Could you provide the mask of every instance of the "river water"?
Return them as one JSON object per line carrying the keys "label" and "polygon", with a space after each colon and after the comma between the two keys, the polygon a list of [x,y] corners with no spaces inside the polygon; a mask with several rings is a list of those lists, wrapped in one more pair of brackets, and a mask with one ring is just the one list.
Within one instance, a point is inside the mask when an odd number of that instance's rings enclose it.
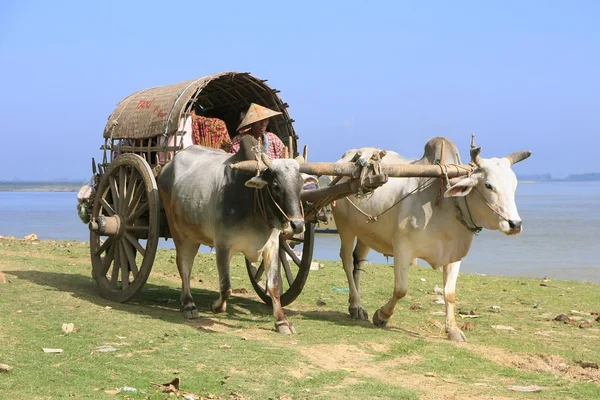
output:
{"label": "river water", "polygon": [[[508,276],[547,277],[551,279],[567,279],[600,283],[600,182],[549,182],[551,183],[520,184],[517,193],[517,204],[525,228],[520,236],[506,236],[496,231],[483,231],[476,237],[469,253],[461,265],[461,272]],[[87,226],[80,221],[76,212],[76,192],[0,192],[0,235],[20,237],[34,233],[41,239],[72,240],[89,241]],[[336,234],[316,234],[314,260],[339,260],[339,240]],[[372,263],[391,264],[393,260],[371,251],[369,259]],[[173,247],[172,242],[161,239],[161,247]],[[204,245],[200,251],[210,251]]]}

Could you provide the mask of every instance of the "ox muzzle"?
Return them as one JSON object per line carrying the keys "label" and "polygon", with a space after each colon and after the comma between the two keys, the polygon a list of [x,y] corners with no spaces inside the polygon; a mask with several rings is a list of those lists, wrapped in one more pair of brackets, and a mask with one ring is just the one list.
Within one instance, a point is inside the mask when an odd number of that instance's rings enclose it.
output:
{"label": "ox muzzle", "polygon": [[[284,227],[283,232],[287,234],[300,234],[304,232],[305,228],[305,222],[303,218],[291,218],[289,221],[284,224]],[[288,231],[286,231],[286,228],[288,228]]]}

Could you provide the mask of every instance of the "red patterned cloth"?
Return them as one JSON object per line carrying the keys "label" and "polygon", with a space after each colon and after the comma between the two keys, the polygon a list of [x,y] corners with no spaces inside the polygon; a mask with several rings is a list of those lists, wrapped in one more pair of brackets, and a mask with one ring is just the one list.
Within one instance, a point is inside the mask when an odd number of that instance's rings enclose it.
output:
{"label": "red patterned cloth", "polygon": [[220,149],[231,153],[231,140],[229,136],[225,122],[217,118],[209,118],[201,116],[192,115],[192,136],[193,144]]}
{"label": "red patterned cloth", "polygon": [[[267,145],[265,149],[266,154],[272,159],[278,159],[284,157],[284,152],[285,146],[278,136],[270,132],[265,133]],[[234,137],[232,141],[232,148],[231,152],[236,153],[239,151],[241,139],[249,133],[248,132],[244,133],[241,133]],[[266,140],[261,140],[262,143]]]}

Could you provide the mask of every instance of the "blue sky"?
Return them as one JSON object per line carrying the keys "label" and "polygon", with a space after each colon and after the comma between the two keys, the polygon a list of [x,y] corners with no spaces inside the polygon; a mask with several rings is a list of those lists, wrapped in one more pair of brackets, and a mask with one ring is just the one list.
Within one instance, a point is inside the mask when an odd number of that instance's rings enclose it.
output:
{"label": "blue sky", "polygon": [[319,1],[285,2],[189,1],[4,1],[0,1],[0,135],[4,148],[0,161],[0,180],[81,179],[91,176],[90,157],[100,158],[103,127],[118,101],[134,91],[230,70],[252,73],[281,91],[303,145],[308,144],[311,161],[335,161],[348,148],[372,146],[394,150],[408,157],[419,157],[428,138],[444,135],[457,144],[466,160],[471,132],[475,132],[484,157],[502,156],[519,149],[533,150],[533,157],[515,167],[517,173],[551,173],[556,176],[587,172],[600,172],[597,160],[600,149],[600,2],[590,1]]}

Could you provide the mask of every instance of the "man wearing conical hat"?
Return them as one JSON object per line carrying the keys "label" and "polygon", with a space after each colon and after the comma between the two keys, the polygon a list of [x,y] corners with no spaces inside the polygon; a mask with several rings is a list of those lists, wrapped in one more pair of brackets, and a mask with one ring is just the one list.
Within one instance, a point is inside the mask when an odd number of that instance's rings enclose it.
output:
{"label": "man wearing conical hat", "polygon": [[232,153],[239,151],[241,139],[247,135],[251,135],[264,145],[264,152],[272,159],[277,159],[285,157],[285,146],[278,136],[273,133],[267,131],[267,127],[269,122],[269,118],[283,114],[280,112],[274,111],[265,107],[252,103],[245,115],[237,130],[240,132],[232,141]]}

